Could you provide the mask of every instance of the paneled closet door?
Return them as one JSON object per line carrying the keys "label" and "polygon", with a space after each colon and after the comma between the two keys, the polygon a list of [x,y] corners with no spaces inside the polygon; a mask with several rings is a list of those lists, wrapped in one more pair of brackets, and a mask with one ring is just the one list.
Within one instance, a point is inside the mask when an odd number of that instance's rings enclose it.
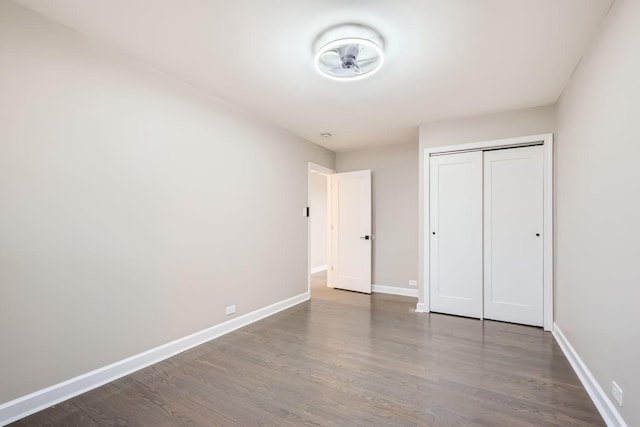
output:
{"label": "paneled closet door", "polygon": [[482,314],[482,169],[482,152],[471,152],[430,157],[430,263],[429,267],[430,281],[430,311],[480,318]]}
{"label": "paneled closet door", "polygon": [[538,326],[543,326],[543,146],[536,146],[484,152],[484,318]]}

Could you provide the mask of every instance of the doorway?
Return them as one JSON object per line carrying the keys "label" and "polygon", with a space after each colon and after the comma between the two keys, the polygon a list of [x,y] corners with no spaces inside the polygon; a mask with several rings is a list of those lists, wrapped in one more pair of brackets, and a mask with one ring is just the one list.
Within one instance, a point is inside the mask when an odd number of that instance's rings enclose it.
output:
{"label": "doorway", "polygon": [[329,180],[334,171],[330,169],[310,162],[308,166],[308,247],[308,290],[311,296],[312,285],[327,287],[327,270],[330,258],[329,233],[330,203],[330,189]]}
{"label": "doorway", "polygon": [[309,162],[308,173],[308,204],[304,211],[308,219],[308,293],[320,286],[370,294],[372,290],[371,275],[371,257],[373,236],[371,226],[372,211],[371,206],[371,170],[365,170],[337,173],[327,168]]}

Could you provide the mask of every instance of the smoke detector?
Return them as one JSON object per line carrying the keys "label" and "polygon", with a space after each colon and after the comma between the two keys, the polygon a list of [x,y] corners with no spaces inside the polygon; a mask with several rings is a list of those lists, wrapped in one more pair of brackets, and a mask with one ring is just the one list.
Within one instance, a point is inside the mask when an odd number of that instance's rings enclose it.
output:
{"label": "smoke detector", "polygon": [[360,79],[370,76],[379,69],[383,62],[383,38],[379,33],[370,27],[359,24],[342,24],[330,28],[321,33],[314,42],[315,66],[323,76],[337,80],[353,80]]}

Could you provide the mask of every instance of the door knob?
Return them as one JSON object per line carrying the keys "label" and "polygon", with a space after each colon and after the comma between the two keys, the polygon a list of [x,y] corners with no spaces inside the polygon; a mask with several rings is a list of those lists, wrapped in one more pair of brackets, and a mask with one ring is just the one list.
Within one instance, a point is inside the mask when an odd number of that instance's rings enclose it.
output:
{"label": "door knob", "polygon": [[541,233],[536,233],[536,237],[537,235],[539,238],[540,234]]}
{"label": "door knob", "polygon": [[431,233],[434,235],[437,233],[433,232]]}
{"label": "door knob", "polygon": [[361,239],[370,240],[370,236],[368,235],[364,235],[366,236],[362,236],[360,237]]}

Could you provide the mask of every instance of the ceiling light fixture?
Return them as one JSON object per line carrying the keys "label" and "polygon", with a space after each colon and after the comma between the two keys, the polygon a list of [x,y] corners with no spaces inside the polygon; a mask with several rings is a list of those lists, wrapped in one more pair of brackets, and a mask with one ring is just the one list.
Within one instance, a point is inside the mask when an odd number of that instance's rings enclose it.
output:
{"label": "ceiling light fixture", "polygon": [[379,33],[370,27],[358,24],[342,24],[327,29],[317,37],[314,43],[315,65],[319,72],[326,77],[337,80],[353,80],[360,79],[370,76],[379,69],[384,60],[383,47],[383,38]]}

